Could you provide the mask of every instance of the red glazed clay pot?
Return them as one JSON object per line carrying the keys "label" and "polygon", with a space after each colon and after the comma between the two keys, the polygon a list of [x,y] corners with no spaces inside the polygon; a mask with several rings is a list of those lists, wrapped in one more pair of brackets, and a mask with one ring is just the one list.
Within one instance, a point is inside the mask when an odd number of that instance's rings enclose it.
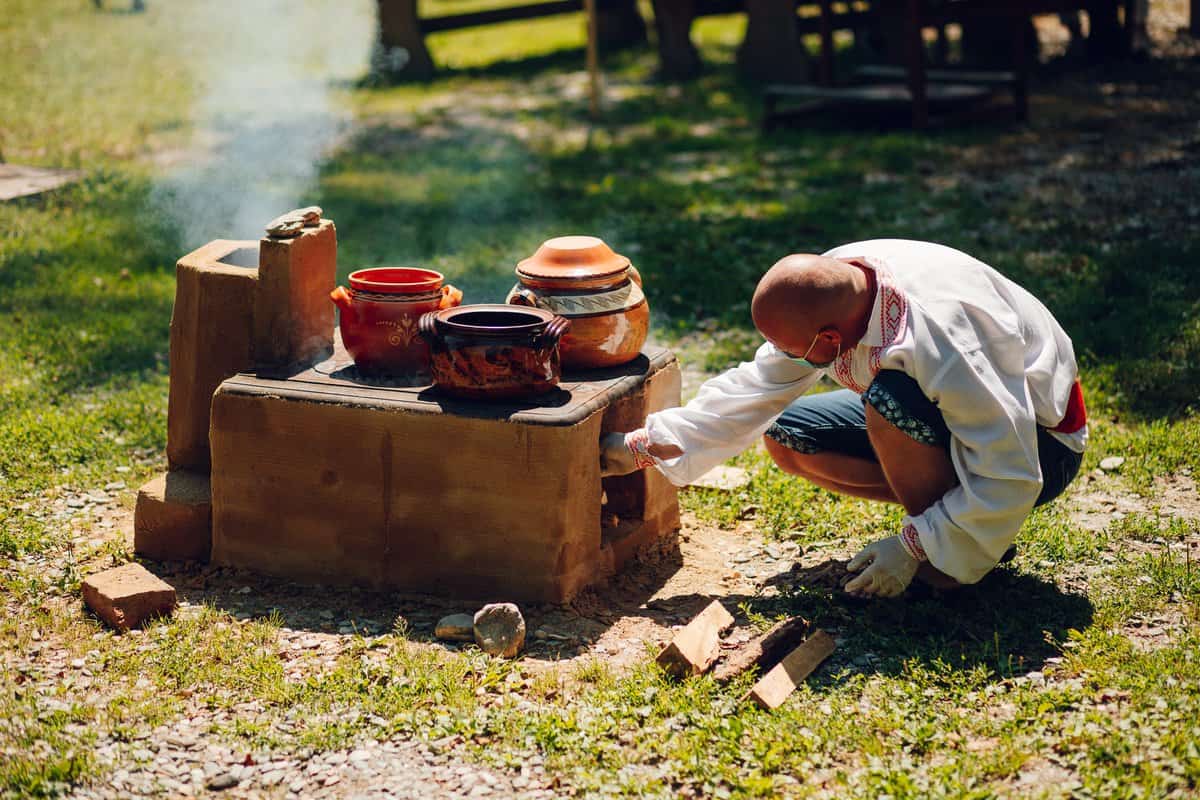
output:
{"label": "red glazed clay pot", "polygon": [[462,293],[454,287],[443,284],[444,276],[436,271],[416,268],[396,268],[384,267],[359,270],[349,275],[350,289],[338,286],[329,296],[341,311],[339,324],[344,345],[360,370],[370,374],[389,375],[428,374],[430,354],[428,343],[417,333],[420,316],[434,310],[454,307],[461,303]]}
{"label": "red glazed clay pot", "polygon": [[600,239],[590,236],[564,236],[547,240],[533,256],[518,263],[516,273],[520,282],[508,295],[507,303],[543,309],[571,320],[571,328],[560,346],[563,367],[570,369],[609,367],[625,363],[637,357],[647,337],[650,312],[642,290],[640,275],[627,258],[614,252]]}
{"label": "red glazed clay pot", "polygon": [[529,398],[546,392],[557,386],[560,377],[559,340],[572,324],[565,319],[537,308],[519,308],[509,305],[489,304],[464,306],[425,314],[420,321],[420,333],[430,344],[432,353],[431,366],[434,385],[448,395],[469,399],[506,399]]}

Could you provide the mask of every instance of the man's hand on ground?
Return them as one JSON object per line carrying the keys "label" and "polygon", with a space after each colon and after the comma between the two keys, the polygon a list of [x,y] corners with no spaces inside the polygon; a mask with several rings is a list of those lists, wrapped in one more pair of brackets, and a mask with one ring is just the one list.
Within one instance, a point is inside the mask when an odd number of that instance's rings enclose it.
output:
{"label": "man's hand on ground", "polygon": [[847,593],[858,596],[893,597],[902,594],[911,582],[920,564],[907,552],[901,543],[899,536],[893,536],[871,544],[860,551],[847,565],[848,572],[861,572],[843,587]]}

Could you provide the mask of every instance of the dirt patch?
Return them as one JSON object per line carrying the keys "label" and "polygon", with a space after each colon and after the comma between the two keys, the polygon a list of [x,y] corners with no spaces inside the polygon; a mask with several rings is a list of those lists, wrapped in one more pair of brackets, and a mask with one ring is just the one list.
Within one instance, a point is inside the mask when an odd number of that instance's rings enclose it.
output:
{"label": "dirt patch", "polygon": [[[529,666],[552,667],[577,659],[599,659],[620,668],[641,659],[648,649],[656,649],[713,599],[720,599],[737,618],[739,627],[729,635],[734,639],[748,638],[756,631],[739,609],[740,603],[759,594],[776,592],[772,586],[782,579],[791,586],[800,581],[827,588],[836,586],[835,570],[825,564],[815,569],[792,569],[801,551],[795,544],[765,540],[748,522],[731,531],[700,524],[688,514],[677,537],[601,587],[586,591],[568,605],[520,603],[529,633],[523,658]],[[437,641],[433,634],[438,619],[452,613],[475,611],[487,598],[463,601],[426,595],[373,591],[354,587],[302,585],[241,570],[184,562],[146,562],[150,569],[177,589],[182,617],[200,613],[207,604],[242,622],[277,614],[280,620],[279,651],[284,660],[308,650],[319,654],[321,662],[331,666],[357,636],[374,637],[400,630],[420,645],[457,650],[474,645]],[[76,544],[91,554],[77,566],[83,576],[114,564],[113,554],[133,552],[133,510],[118,505],[80,513],[92,519],[92,525],[76,528],[72,546],[39,558],[38,569],[60,570],[74,558]],[[84,613],[81,602],[74,598],[67,601],[74,613]]]}
{"label": "dirt patch", "polygon": [[1154,495],[1157,499],[1160,511],[1169,515],[1193,521],[1200,521],[1200,489],[1190,474],[1180,474],[1166,477],[1155,483]]}
{"label": "dirt patch", "polygon": [[1034,757],[1023,764],[1015,779],[1009,787],[1014,794],[1024,795],[1032,791],[1045,792],[1049,797],[1068,795],[1072,789],[1077,788],[1080,784],[1071,771],[1062,766],[1042,757]]}
{"label": "dirt patch", "polygon": [[1187,631],[1188,623],[1184,610],[1177,608],[1172,608],[1163,612],[1146,616],[1139,615],[1131,618],[1123,627],[1122,632],[1130,641],[1134,648],[1142,652],[1148,652],[1166,647]]}
{"label": "dirt patch", "polygon": [[1152,492],[1144,496],[1122,489],[1115,476],[1090,474],[1082,483],[1084,488],[1070,498],[1072,522],[1086,530],[1099,532],[1105,530],[1112,522],[1131,514],[1150,514],[1200,522],[1200,489],[1189,473],[1165,476],[1155,481]]}

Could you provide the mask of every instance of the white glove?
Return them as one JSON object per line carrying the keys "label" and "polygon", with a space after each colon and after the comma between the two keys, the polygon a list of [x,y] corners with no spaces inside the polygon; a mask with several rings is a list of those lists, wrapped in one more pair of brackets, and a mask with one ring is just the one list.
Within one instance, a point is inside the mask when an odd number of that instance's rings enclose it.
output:
{"label": "white glove", "polygon": [[637,471],[634,455],[625,443],[625,433],[615,432],[602,436],[600,440],[600,460],[602,477],[628,474]]}
{"label": "white glove", "polygon": [[919,566],[919,562],[909,554],[902,544],[899,536],[892,536],[874,543],[861,550],[847,565],[848,572],[862,572],[843,587],[847,593],[860,596],[894,597],[902,594],[911,582]]}

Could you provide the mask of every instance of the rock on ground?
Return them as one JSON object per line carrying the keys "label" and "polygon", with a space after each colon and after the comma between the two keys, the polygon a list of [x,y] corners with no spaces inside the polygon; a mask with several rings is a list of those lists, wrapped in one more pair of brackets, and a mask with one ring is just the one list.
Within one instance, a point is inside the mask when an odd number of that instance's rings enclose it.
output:
{"label": "rock on ground", "polygon": [[476,643],[482,650],[490,655],[512,658],[519,653],[524,644],[526,628],[524,618],[516,605],[511,603],[487,604],[475,614],[473,630]]}
{"label": "rock on ground", "polygon": [[435,629],[435,635],[438,639],[457,641],[473,641],[475,637],[474,628],[474,618],[471,614],[461,613],[445,616],[439,620]]}

